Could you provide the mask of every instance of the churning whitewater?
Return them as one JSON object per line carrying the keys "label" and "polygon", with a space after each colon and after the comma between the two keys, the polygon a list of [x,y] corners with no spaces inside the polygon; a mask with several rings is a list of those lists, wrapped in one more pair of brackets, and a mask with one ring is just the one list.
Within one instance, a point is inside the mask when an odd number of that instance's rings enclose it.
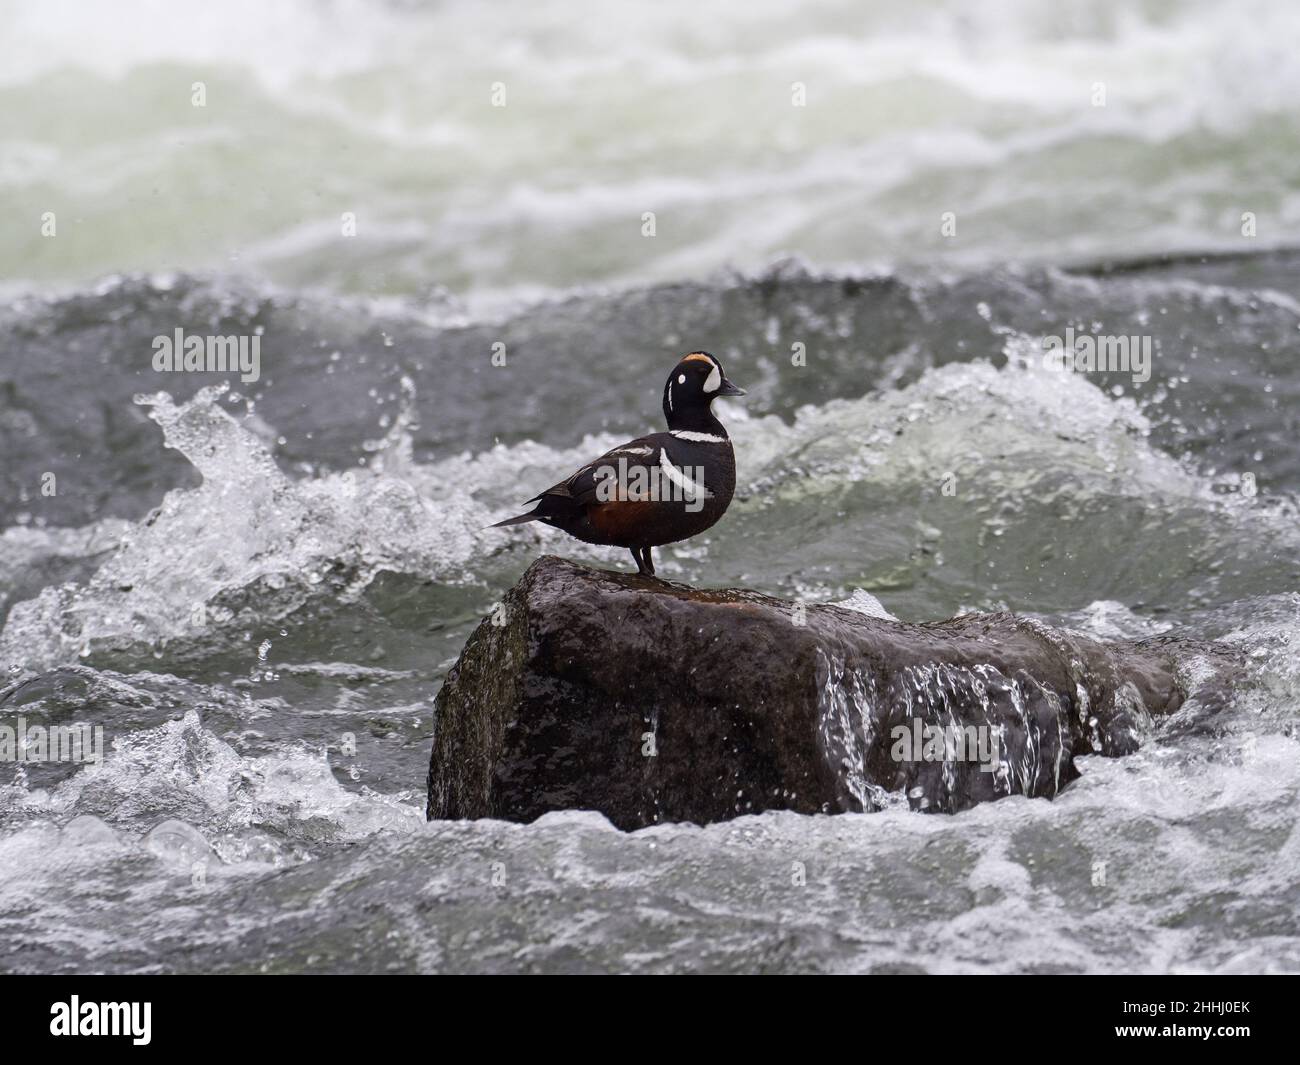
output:
{"label": "churning whitewater", "polygon": [[[536,824],[422,822],[432,696],[465,639],[532,554],[548,550],[607,566],[613,549],[587,548],[540,527],[525,542],[503,542],[485,528],[525,487],[638,428],[634,396],[614,412],[617,424],[568,449],[532,439],[421,459],[417,442],[428,405],[413,364],[380,396],[362,466],[308,468],[284,461],[274,416],[226,383],[205,385],[184,401],[158,391],[128,397],[118,417],[145,414],[140,440],[184,457],[171,488],[145,516],[51,525],[18,514],[0,541],[0,565],[9,577],[0,655],[9,673],[0,704],[32,723],[101,725],[108,747],[100,765],[19,764],[1,791],[0,930],[21,970],[100,968],[232,971],[261,966],[331,970],[570,968],[772,969],[1283,969],[1296,967],[1297,751],[1294,467],[1286,455],[1255,467],[1269,491],[1242,492],[1240,480],[1154,443],[1198,433],[1189,409],[1129,397],[1123,388],[1044,368],[1035,341],[988,309],[1024,296],[1024,278],[978,282],[977,296],[930,326],[935,337],[968,330],[997,338],[992,356],[944,362],[923,338],[890,356],[894,386],[788,409],[732,415],[742,474],[727,534],[664,551],[663,569],[676,580],[757,586],[811,603],[877,597],[892,613],[916,620],[1003,606],[1099,637],[1176,634],[1225,641],[1244,651],[1254,681],[1217,715],[1191,701],[1125,760],[1083,759],[1083,776],[1052,802],[1011,798],[947,818],[911,814],[902,795],[877,797],[882,813],[828,817],[772,813],[703,828],[673,824],[624,835],[595,814],[549,815]],[[1297,331],[1294,307],[1239,298],[1229,286],[1144,279],[1119,286],[1127,298],[1183,317],[1217,313]],[[777,320],[806,321],[822,287],[842,291],[843,280],[785,270],[718,289],[636,294],[643,301],[743,299],[760,284]],[[849,327],[823,362],[852,395],[859,339]],[[90,298],[105,312],[159,288],[131,280]],[[618,295],[567,306],[558,320],[576,331]],[[336,899],[359,890],[373,901],[340,927]],[[260,314],[308,313],[311,303],[268,295]],[[1041,292],[1099,284],[1048,273],[1035,280]],[[330,366],[329,347],[307,337],[295,358]],[[306,438],[332,419],[326,394],[300,429]],[[777,353],[750,364],[758,381],[778,377]],[[491,916],[507,901],[527,918],[507,929]],[[63,339],[101,327],[75,316]],[[545,303],[523,318],[559,314]],[[1231,418],[1233,396],[1214,398]],[[1263,367],[1253,388],[1277,378]]]}
{"label": "churning whitewater", "polygon": [[[1286,247],[1300,181],[1296,5],[1255,3],[893,4],[750,5],[742,26],[721,0],[653,5],[615,27],[547,0],[499,14],[481,4],[239,3],[206,12],[203,34],[168,5],[87,8],[74,36],[51,4],[6,11],[0,53],[0,388],[0,697],[0,755],[0,970],[11,972],[1267,972],[1300,970],[1300,254]],[[589,809],[549,813],[534,822],[424,820],[436,696],[467,640],[540,554],[627,570],[625,551],[586,545],[535,523],[506,536],[488,526],[596,454],[661,426],[664,366],[702,347],[750,392],[721,416],[736,448],[737,490],[720,524],[654,556],[666,579],[919,622],[991,610],[1098,639],[1220,641],[1245,664],[1227,706],[1191,697],[1168,718],[1138,717],[1131,756],[1084,756],[1054,798],[1006,797],[954,814],[924,814],[853,769],[855,730],[880,692],[839,687],[823,701],[818,733],[846,750],[842,787],[872,813],[752,813],[729,791],[730,821],[621,830]],[[909,696],[984,677],[976,662],[960,674],[916,670]]]}

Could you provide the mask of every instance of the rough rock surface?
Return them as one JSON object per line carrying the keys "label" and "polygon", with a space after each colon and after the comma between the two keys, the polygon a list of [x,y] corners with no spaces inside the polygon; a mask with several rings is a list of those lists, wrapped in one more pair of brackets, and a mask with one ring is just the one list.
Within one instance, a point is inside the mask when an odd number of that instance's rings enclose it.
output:
{"label": "rough rock surface", "polygon": [[712,822],[776,807],[809,813],[871,810],[905,796],[914,809],[951,812],[1011,794],[1051,797],[1079,774],[1073,760],[1081,754],[1127,755],[1189,696],[1187,677],[1197,676],[1197,699],[1222,699],[1233,664],[1224,649],[1166,639],[1105,644],[1005,613],[975,614],[917,626],[837,606],[797,604],[742,590],[699,590],[630,574],[593,570],[552,556],[534,562],[497,611],[472,634],[438,697],[426,812],[432,818],[497,818],[527,822],[553,809],[596,809],[625,830],[665,821]]}

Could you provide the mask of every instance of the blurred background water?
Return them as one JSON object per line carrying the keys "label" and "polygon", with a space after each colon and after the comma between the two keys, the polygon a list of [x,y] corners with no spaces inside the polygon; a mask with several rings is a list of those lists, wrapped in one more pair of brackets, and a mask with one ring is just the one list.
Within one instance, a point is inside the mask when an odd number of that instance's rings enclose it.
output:
{"label": "blurred background water", "polygon": [[[119,270],[231,270],[291,285],[423,297],[442,286],[457,294],[561,292],[575,285],[686,279],[726,265],[753,268],[780,251],[798,251],[823,267],[910,262],[963,266],[997,260],[1062,262],[1147,252],[1241,248],[1241,212],[1261,216],[1257,246],[1284,243],[1300,219],[1300,66],[1294,59],[1300,12],[1290,3],[1098,0],[892,3],[887,0],[733,4],[718,0],[622,5],[553,0],[530,4],[315,2],[96,5],[55,1],[0,4],[5,28],[0,103],[5,210],[0,228],[0,277],[46,282],[85,282]],[[45,239],[31,220],[49,209],[61,213],[59,239]],[[340,240],[341,213],[356,214],[357,239]],[[641,236],[642,212],[656,212],[656,237]],[[940,216],[957,214],[956,237],[941,236]],[[206,106],[192,106],[194,82],[204,83]]]}
{"label": "blurred background water", "polygon": [[[1104,971],[1300,969],[1300,745],[1297,740],[1300,261],[1298,8],[1286,3],[721,4],[0,3],[0,724],[98,723],[110,746],[103,767],[0,764],[0,967],[15,971],[566,970]],[[1011,799],[956,816],[772,814],[622,835],[591,813],[556,814],[532,826],[422,822],[435,692],[471,630],[541,550],[620,567],[626,558],[538,528],[510,534],[484,527],[603,447],[656,427],[664,369],[693,347],[715,351],[751,396],[726,408],[741,471],[733,509],[707,537],[662,552],[666,577],[825,602],[866,588],[906,620],[1005,607],[1106,638],[1170,633],[1234,642],[1251,662],[1251,684],[1217,715],[1192,702],[1126,761],[1084,760],[1084,777],[1054,802]],[[261,337],[261,377],[154,372],[152,338],[175,331]],[[1067,329],[1152,338],[1152,377],[1044,369],[1040,337]]]}

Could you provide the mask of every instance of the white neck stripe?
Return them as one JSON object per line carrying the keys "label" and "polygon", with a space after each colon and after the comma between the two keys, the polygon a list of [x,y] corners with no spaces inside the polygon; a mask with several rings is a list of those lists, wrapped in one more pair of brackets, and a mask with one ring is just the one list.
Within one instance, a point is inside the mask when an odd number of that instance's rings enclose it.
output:
{"label": "white neck stripe", "polygon": [[682,430],[672,430],[671,435],[677,438],[693,442],[716,443],[724,443],[728,439],[725,437],[701,432]]}

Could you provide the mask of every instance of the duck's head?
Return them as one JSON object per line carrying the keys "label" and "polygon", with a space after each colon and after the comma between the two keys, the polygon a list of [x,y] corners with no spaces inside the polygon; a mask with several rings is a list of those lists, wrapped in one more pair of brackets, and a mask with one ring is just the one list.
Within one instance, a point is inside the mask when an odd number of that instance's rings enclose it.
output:
{"label": "duck's head", "polygon": [[728,380],[718,359],[707,352],[692,352],[683,356],[669,375],[664,389],[663,410],[670,430],[677,429],[687,430],[711,428],[718,424],[710,409],[712,401],[718,397],[743,396],[746,392]]}

